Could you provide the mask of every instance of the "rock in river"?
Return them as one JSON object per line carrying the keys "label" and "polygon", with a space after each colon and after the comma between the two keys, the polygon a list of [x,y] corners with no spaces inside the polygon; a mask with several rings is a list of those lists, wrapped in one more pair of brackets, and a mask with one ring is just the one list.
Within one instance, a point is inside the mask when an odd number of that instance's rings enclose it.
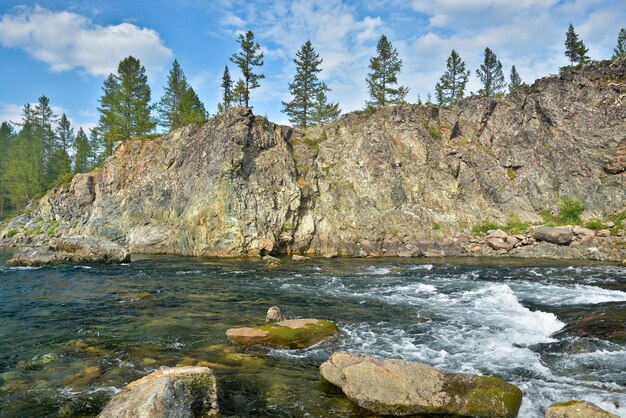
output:
{"label": "rock in river", "polygon": [[182,418],[218,416],[216,381],[211,369],[204,367],[177,367],[156,371],[136,381],[130,383],[110,401],[98,417],[102,418]]}
{"label": "rock in river", "polygon": [[546,411],[545,418],[591,418],[589,417],[598,418],[618,418],[618,416],[608,412],[589,402],[581,400],[572,400],[567,402],[557,403],[550,406]]}
{"label": "rock in river", "polygon": [[74,236],[72,237],[54,238],[49,241],[47,247],[26,247],[19,250],[8,262],[8,264],[18,266],[35,266],[52,265],[70,263],[104,263],[113,264],[126,262],[130,262],[130,254],[126,249],[119,245],[110,241],[91,237]]}
{"label": "rock in river", "polygon": [[326,380],[340,387],[346,396],[361,406],[378,414],[394,415],[435,414],[470,417],[516,417],[522,400],[522,393],[519,388],[498,378],[457,373],[448,373],[423,364],[397,359],[384,360],[365,355],[337,352],[320,366],[320,372]]}
{"label": "rock in river", "polygon": [[255,345],[265,345],[278,348],[303,349],[317,343],[339,332],[335,324],[327,320],[309,319],[294,319],[271,323],[262,326],[252,327],[232,328],[226,331],[226,335],[229,341],[236,345],[246,346]]}

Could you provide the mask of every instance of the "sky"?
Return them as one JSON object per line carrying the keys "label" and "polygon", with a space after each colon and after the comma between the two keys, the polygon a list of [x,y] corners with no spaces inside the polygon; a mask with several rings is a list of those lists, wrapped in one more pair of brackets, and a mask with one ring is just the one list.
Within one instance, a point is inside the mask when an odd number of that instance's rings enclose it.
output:
{"label": "sky", "polygon": [[607,59],[611,57],[620,28],[626,26],[626,1],[622,0],[361,0],[150,0],[114,0],[100,1],[78,0],[0,0],[0,121],[19,122],[21,109],[27,103],[34,103],[42,94],[49,97],[56,113],[67,113],[74,126],[93,127],[98,123],[98,101],[102,94],[102,84],[107,75],[115,71],[120,60],[129,55],[137,57],[146,68],[154,103],[160,99],[173,59],[177,58],[189,81],[211,114],[215,113],[221,94],[219,85],[224,68],[228,64],[234,79],[240,75],[228,58],[238,50],[237,35],[251,29],[265,54],[261,86],[250,93],[254,112],[280,124],[289,124],[280,102],[289,100],[288,83],[292,80],[295,69],[292,59],[302,44],[308,39],[323,59],[321,78],[331,89],[329,100],[339,102],[344,113],[363,108],[368,95],[365,81],[370,57],[375,55],[376,41],[384,33],[398,51],[404,65],[398,82],[410,88],[407,101],[425,100],[444,71],[447,57],[454,48],[472,71],[467,92],[480,89],[475,71],[482,61],[485,47],[491,48],[502,63],[507,77],[513,64],[525,82],[530,83],[539,77],[557,73],[559,67],[569,63],[564,53],[565,32],[571,22],[589,50],[592,59]]}

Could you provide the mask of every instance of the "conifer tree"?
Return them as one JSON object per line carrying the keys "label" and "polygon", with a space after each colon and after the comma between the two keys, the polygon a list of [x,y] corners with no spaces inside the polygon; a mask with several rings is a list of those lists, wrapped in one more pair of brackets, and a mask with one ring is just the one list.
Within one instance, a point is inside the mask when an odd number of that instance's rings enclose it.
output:
{"label": "conifer tree", "polygon": [[435,93],[438,103],[444,106],[448,106],[455,105],[464,95],[466,85],[468,81],[470,71],[465,69],[465,64],[455,50],[453,50],[447,60],[447,69],[440,79],[435,88]]}
{"label": "conifer tree", "polygon": [[68,152],[70,147],[74,140],[73,128],[72,128],[69,120],[64,113],[59,120],[56,132],[57,132],[57,143],[53,151],[52,158],[47,167],[48,175],[50,182],[45,189],[59,180],[66,180],[71,171],[71,160]]}
{"label": "conifer tree", "polygon": [[589,61],[589,57],[586,55],[588,51],[584,44],[582,40],[579,39],[577,34],[572,24],[570,24],[566,33],[566,38],[565,45],[566,49],[565,54],[570,60],[571,65],[577,64],[580,65],[587,63]]}
{"label": "conifer tree", "polygon": [[[30,116],[32,131],[28,130],[29,134],[34,136],[28,140],[33,153],[33,157],[37,163],[37,170],[34,181],[38,186],[38,191],[33,191],[33,195],[37,195],[46,190],[53,184],[56,179],[54,173],[49,170],[56,148],[56,138],[53,125],[57,120],[57,115],[55,115],[52,109],[49,98],[45,96],[40,96]],[[23,116],[23,120],[26,120],[26,116]]]}
{"label": "conifer tree", "polygon": [[233,90],[233,103],[235,103],[240,106],[243,106],[245,103],[245,84],[243,80],[244,79],[238,79]]}
{"label": "conifer tree", "polygon": [[188,86],[183,95],[180,102],[178,111],[180,116],[178,127],[198,123],[204,123],[207,117],[207,113],[203,104],[194,90],[191,86]]}
{"label": "conifer tree", "polygon": [[15,135],[14,130],[11,124],[5,121],[0,126],[0,220],[4,217],[6,209],[9,209],[9,202],[6,181],[6,172],[8,161],[8,153]]}
{"label": "conifer tree", "polygon": [[383,33],[379,39],[377,45],[377,55],[370,58],[369,66],[370,70],[366,79],[371,100],[367,105],[377,107],[403,103],[406,95],[410,89],[404,86],[392,87],[398,83],[397,77],[402,67],[402,61],[399,57],[397,51]]}
{"label": "conifer tree", "polygon": [[110,74],[104,82],[103,87],[103,94],[100,100],[99,110],[100,114],[99,130],[107,145],[106,150],[109,156],[112,152],[114,142],[135,138],[148,133],[157,125],[151,117],[152,106],[150,104],[151,94],[144,68],[136,58],[129,56],[121,61],[118,66],[117,74]]}
{"label": "conifer tree", "polygon": [[626,57],[626,28],[621,28],[618,35],[618,39],[616,48],[614,50],[613,59]]}
{"label": "conifer tree", "polygon": [[222,81],[221,85],[222,89],[222,103],[218,104],[218,110],[220,113],[229,110],[233,103],[233,82],[231,78],[230,73],[228,66],[225,66],[224,72],[222,77]]}
{"label": "conifer tree", "polygon": [[476,74],[484,87],[478,91],[480,94],[488,97],[493,97],[502,91],[506,84],[501,62],[497,58],[495,54],[488,48],[486,48],[484,54],[484,60],[480,67],[476,72]]}
{"label": "conifer tree", "polygon": [[255,67],[259,67],[264,65],[263,59],[265,54],[258,52],[260,48],[259,43],[254,41],[254,35],[252,31],[248,31],[245,35],[240,33],[238,41],[241,47],[241,51],[232,55],[230,60],[239,67],[243,75],[244,87],[243,94],[245,106],[249,108],[250,90],[260,87],[259,80],[266,77],[262,74],[258,74],[254,73]]}
{"label": "conifer tree", "polygon": [[331,118],[333,113],[337,113],[339,109],[337,104],[327,102],[326,92],[331,90],[325,84],[319,80],[317,75],[321,70],[320,66],[323,61],[313,47],[309,39],[307,40],[296,54],[296,58],[292,60],[296,66],[296,72],[293,83],[289,83],[289,88],[292,98],[290,102],[282,102],[283,106],[283,112],[287,114],[291,122],[298,127],[305,128],[313,123],[320,123]]}
{"label": "conifer tree", "polygon": [[74,161],[73,172],[78,173],[87,172],[90,168],[90,163],[89,159],[90,155],[90,148],[89,139],[85,133],[82,126],[77,133],[75,138],[73,142],[74,154]]}
{"label": "conifer tree", "polygon": [[159,114],[159,124],[169,130],[176,129],[187,124],[204,122],[206,116],[206,112],[202,103],[193,89],[188,83],[185,75],[178,61],[174,60],[163,95],[158,105],[157,110]]}
{"label": "conifer tree", "polygon": [[106,148],[107,148],[97,126],[89,129],[89,158],[88,169],[92,169],[101,164],[106,158],[109,154]]}
{"label": "conifer tree", "polygon": [[514,65],[513,65],[511,69],[510,78],[509,88],[509,92],[512,93],[521,86],[522,82],[521,78]]}

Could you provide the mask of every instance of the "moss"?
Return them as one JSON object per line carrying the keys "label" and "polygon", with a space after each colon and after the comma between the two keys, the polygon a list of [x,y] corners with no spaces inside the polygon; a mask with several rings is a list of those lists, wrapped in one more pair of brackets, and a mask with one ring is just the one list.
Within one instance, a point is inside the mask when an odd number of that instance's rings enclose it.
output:
{"label": "moss", "polygon": [[324,320],[320,320],[316,323],[312,324],[308,324],[302,327],[292,328],[276,323],[268,324],[253,328],[255,329],[268,332],[265,336],[261,336],[252,338],[233,336],[228,337],[235,345],[266,345],[281,348],[300,349],[308,347],[317,343],[337,333],[338,329],[334,323]]}
{"label": "moss", "polygon": [[51,221],[46,231],[47,235],[50,236],[54,235],[55,232],[58,227],[58,222],[56,221]]}
{"label": "moss", "polygon": [[498,378],[487,376],[479,376],[469,379],[464,376],[459,378],[450,380],[446,385],[446,391],[452,395],[452,402],[455,403],[458,409],[458,414],[462,416],[487,416],[512,418],[517,416],[522,400],[523,395],[521,390],[515,386]]}
{"label": "moss", "polygon": [[507,171],[507,175],[510,180],[515,180],[516,176],[516,169],[515,169],[511,167]]}
{"label": "moss", "polygon": [[432,229],[435,231],[437,231],[441,229],[441,225],[438,223],[437,222],[433,222]]}

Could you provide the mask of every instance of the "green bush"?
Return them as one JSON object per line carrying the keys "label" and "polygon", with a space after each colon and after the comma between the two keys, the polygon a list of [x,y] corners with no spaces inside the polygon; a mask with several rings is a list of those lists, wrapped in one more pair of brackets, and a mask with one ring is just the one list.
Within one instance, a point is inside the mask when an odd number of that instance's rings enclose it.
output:
{"label": "green bush", "polygon": [[604,228],[604,224],[601,220],[597,219],[592,219],[585,223],[585,227],[596,231]]}
{"label": "green bush", "polygon": [[14,229],[10,230],[9,230],[7,234],[7,238],[13,238],[16,234],[17,236],[18,231]]}
{"label": "green bush", "polygon": [[558,205],[558,221],[562,223],[573,223],[577,224],[581,222],[580,218],[585,208],[584,204],[576,198],[571,196],[564,196],[560,201]]}
{"label": "green bush", "polygon": [[502,229],[502,226],[495,223],[495,222],[490,221],[486,221],[481,223],[474,226],[472,230],[473,234],[478,235],[482,233],[484,233],[490,230],[493,230]]}
{"label": "green bush", "polygon": [[518,234],[523,231],[529,229],[529,224],[524,222],[520,221],[519,216],[513,215],[508,219],[507,223],[504,227],[504,229],[507,233],[514,234]]}

